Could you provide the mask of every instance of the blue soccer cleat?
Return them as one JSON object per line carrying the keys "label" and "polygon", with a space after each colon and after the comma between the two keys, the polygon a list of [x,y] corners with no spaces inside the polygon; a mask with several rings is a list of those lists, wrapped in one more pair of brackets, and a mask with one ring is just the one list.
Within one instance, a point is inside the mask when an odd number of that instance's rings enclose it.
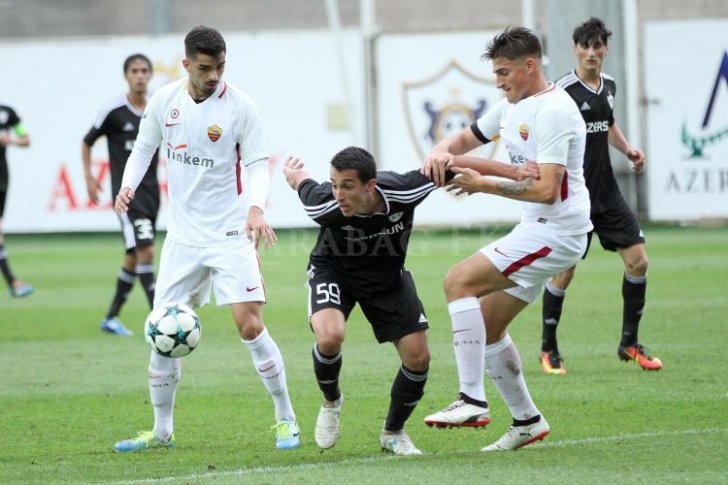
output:
{"label": "blue soccer cleat", "polygon": [[100,327],[104,332],[111,333],[116,335],[125,336],[132,336],[133,332],[126,327],[124,325],[116,316],[111,318],[106,318],[101,322]]}
{"label": "blue soccer cleat", "polygon": [[9,291],[11,297],[25,297],[30,295],[34,292],[34,288],[30,285],[22,282],[17,279],[12,285]]}
{"label": "blue soccer cleat", "polygon": [[285,418],[270,428],[276,431],[276,449],[295,449],[300,447],[300,430],[296,422]]}
{"label": "blue soccer cleat", "polygon": [[152,431],[147,431],[143,432],[139,432],[137,437],[117,442],[113,450],[121,452],[127,452],[153,448],[173,448],[175,445],[174,435],[170,436],[167,440],[162,440],[156,437]]}

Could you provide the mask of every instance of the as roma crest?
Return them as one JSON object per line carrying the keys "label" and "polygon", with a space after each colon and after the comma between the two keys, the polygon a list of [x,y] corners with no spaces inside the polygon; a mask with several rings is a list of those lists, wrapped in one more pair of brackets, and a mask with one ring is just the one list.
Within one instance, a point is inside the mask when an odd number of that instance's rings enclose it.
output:
{"label": "as roma crest", "polygon": [[521,138],[525,141],[527,141],[529,136],[529,128],[527,124],[524,123],[519,126],[519,133]]}
{"label": "as roma crest", "polygon": [[207,132],[208,136],[212,142],[215,142],[221,137],[222,133],[222,128],[217,125],[213,125],[209,127],[208,126]]}
{"label": "as roma crest", "polygon": [[[429,77],[423,80],[402,84],[402,91],[406,119],[410,135],[418,154],[422,158],[426,157],[434,145],[449,135],[459,132],[468,127],[501,99],[502,95],[496,87],[494,81],[483,78],[469,72],[459,65],[457,61],[453,60]],[[487,149],[495,151],[496,143],[486,145]],[[490,158],[492,152],[481,155]]]}

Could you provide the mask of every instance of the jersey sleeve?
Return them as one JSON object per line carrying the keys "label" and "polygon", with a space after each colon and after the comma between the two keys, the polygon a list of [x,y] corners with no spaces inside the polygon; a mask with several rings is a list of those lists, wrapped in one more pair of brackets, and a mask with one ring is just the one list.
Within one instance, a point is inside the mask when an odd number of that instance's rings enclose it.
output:
{"label": "jersey sleeve", "polygon": [[107,122],[108,116],[110,112],[108,109],[103,109],[98,112],[95,120],[93,125],[85,136],[83,140],[86,145],[92,146],[98,138],[107,134]]}
{"label": "jersey sleeve", "polygon": [[298,194],[303,204],[304,209],[309,217],[316,222],[321,224],[326,221],[327,214],[335,210],[338,206],[333,195],[331,184],[328,182],[321,184],[311,179],[306,179],[299,184],[298,190]]}
{"label": "jersey sleeve", "polygon": [[145,175],[153,157],[162,140],[161,121],[159,114],[159,90],[149,101],[141,120],[138,134],[131,153],[127,161],[122,178],[121,187],[128,187],[135,190]]}
{"label": "jersey sleeve", "polygon": [[536,117],[535,130],[537,145],[536,161],[539,163],[549,163],[567,166],[568,154],[571,140],[575,138],[577,134],[575,128],[579,122],[583,123],[580,117],[577,123],[569,110],[560,109],[556,106],[548,106],[540,110]]}
{"label": "jersey sleeve", "polygon": [[[378,184],[382,189],[390,200],[395,200],[402,203],[415,206],[420,204],[430,193],[438,188],[428,177],[424,175],[418,170],[414,170],[409,172],[399,173],[387,171],[378,173]],[[446,175],[448,181],[453,175],[449,170]]]}
{"label": "jersey sleeve", "polygon": [[478,139],[484,143],[487,143],[494,140],[499,137],[500,123],[508,104],[507,99],[503,98],[493,108],[489,110],[471,126],[473,133]]}
{"label": "jersey sleeve", "polygon": [[247,167],[260,162],[265,162],[269,157],[265,145],[265,139],[259,114],[253,102],[247,96],[243,96],[242,103],[243,103],[240,127],[238,131],[237,142],[240,147],[240,152],[243,165]]}

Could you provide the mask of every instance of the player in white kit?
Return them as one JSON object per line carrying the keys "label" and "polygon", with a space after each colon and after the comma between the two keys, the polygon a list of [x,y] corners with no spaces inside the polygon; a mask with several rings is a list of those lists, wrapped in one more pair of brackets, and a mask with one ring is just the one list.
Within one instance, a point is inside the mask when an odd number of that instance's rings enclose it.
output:
{"label": "player in white kit", "polygon": [[[546,80],[542,70],[542,48],[539,40],[528,28],[510,27],[493,38],[482,57],[492,61],[497,86],[506,96],[472,126],[441,141],[426,159],[423,169],[439,185],[445,183],[444,172],[448,169],[459,175],[447,184],[457,193],[487,193],[524,201],[521,222],[509,233],[453,267],[447,274],[444,285],[453,331],[454,347],[460,383],[458,399],[443,410],[426,417],[426,424],[440,427],[483,426],[491,422],[484,387],[484,368],[505,401],[513,418],[513,424],[503,436],[481,451],[514,450],[542,439],[550,432],[549,426],[533,402],[524,380],[520,356],[507,331],[507,327],[518,313],[537,298],[549,277],[575,264],[586,250],[587,234],[591,229],[589,198],[582,171],[586,131],[579,110],[566,92]],[[504,143],[512,164],[519,165],[533,160],[539,164],[540,176],[519,182],[485,177],[470,169],[456,167],[464,153],[498,138]]]}
{"label": "player in white kit", "polygon": [[[167,159],[169,208],[167,235],[162,250],[154,302],[154,308],[179,302],[198,307],[209,302],[212,288],[218,305],[229,305],[242,341],[249,350],[256,369],[275,404],[276,426],[276,447],[282,449],[299,448],[300,433],[289,397],[281,353],[264,326],[261,313],[266,296],[256,248],[261,239],[266,247],[276,242],[276,235],[264,218],[264,209],[269,187],[268,157],[258,113],[250,97],[221,80],[225,65],[226,43],[218,30],[200,26],[191,30],[185,38],[185,58],[182,63],[189,76],[161,88],[151,98],[142,119],[138,136],[126,167],[115,207],[119,213],[125,212],[155,150],[160,146]],[[181,363],[179,358],[167,358],[152,352],[149,369],[149,385],[154,414],[154,429],[115,444],[116,451],[132,451],[154,447],[174,446],[173,411],[176,387],[180,378]],[[247,170],[247,185],[243,194],[242,169]]]}

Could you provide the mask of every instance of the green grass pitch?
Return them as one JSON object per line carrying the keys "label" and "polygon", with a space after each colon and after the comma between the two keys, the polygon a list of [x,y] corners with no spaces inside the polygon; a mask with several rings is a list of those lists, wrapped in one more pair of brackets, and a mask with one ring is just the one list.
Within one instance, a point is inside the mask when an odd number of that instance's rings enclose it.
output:
{"label": "green grass pitch", "polygon": [[152,427],[146,380],[148,349],[140,332],[148,309],[140,287],[135,287],[121,317],[137,334],[126,339],[101,333],[98,326],[110,299],[122,252],[119,235],[8,236],[6,246],[15,272],[36,287],[34,296],[11,300],[5,290],[0,295],[0,483],[486,483],[551,483],[728,482],[728,338],[728,228],[647,227],[646,234],[650,266],[647,304],[639,339],[664,361],[664,370],[649,374],[615,356],[621,327],[621,259],[595,245],[569,290],[559,334],[568,375],[550,376],[541,373],[537,360],[540,338],[540,301],[530,307],[511,325],[511,334],[521,353],[531,394],[553,429],[544,442],[513,453],[486,455],[478,450],[498,438],[511,422],[506,408],[490,382],[485,382],[493,421],[486,429],[429,430],[421,421],[425,415],[450,403],[457,392],[456,372],[442,284],[447,268],[502,233],[492,228],[465,230],[423,230],[413,233],[408,261],[430,320],[431,369],[425,395],[405,428],[426,457],[397,458],[380,452],[378,440],[398,362],[392,345],[378,345],[358,309],[351,316],[344,350],[342,436],[335,448],[321,452],[313,442],[313,427],[320,400],[309,357],[313,340],[306,318],[305,264],[316,233],[308,230],[279,231],[280,244],[262,254],[269,302],[264,311],[265,321],[284,356],[292,401],[302,429],[302,447],[294,452],[274,450],[273,406],[253,369],[248,352],[239,341],[228,309],[209,306],[199,310],[204,332],[199,348],[184,360],[175,413],[176,449],[124,454],[112,452],[113,443]]}

